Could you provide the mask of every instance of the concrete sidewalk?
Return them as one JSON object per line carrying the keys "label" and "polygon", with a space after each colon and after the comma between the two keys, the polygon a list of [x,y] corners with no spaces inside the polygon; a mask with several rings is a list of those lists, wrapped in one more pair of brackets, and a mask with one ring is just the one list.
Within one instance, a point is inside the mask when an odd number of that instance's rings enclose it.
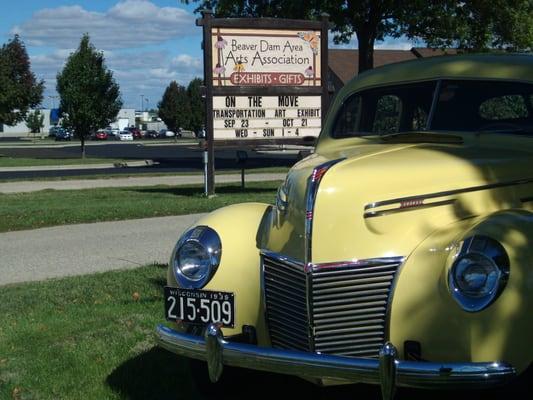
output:
{"label": "concrete sidewalk", "polygon": [[70,225],[24,231],[0,233],[0,285],[29,281],[35,281],[52,278],[93,273],[117,269],[132,268],[152,263],[168,263],[173,246],[181,233],[204,214],[188,215],[86,224]]}
{"label": "concrete sidewalk", "polygon": [[[109,187],[126,187],[135,186],[176,185],[199,184],[203,184],[203,175],[175,175],[171,176],[134,177],[120,178],[98,179],[63,180],[45,181],[27,181],[5,182],[0,182],[0,193],[11,193],[30,192],[48,189],[61,190],[68,190]],[[281,180],[285,179],[286,173],[255,173],[246,175],[246,182]],[[215,180],[217,184],[221,183],[240,182],[241,178],[239,174],[223,174],[215,176]]]}
{"label": "concrete sidewalk", "polygon": [[151,166],[159,163],[150,160],[141,160],[137,161],[132,161],[112,163],[103,163],[93,164],[89,163],[85,164],[65,165],[52,165],[30,166],[2,167],[0,167],[0,172],[36,171],[47,171],[70,170],[104,169],[117,168],[132,167]]}

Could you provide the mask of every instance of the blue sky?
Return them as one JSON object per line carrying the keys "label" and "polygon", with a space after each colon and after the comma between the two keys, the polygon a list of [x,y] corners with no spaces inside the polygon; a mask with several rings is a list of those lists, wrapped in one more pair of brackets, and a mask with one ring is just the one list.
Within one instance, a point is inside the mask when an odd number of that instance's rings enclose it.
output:
{"label": "blue sky", "polygon": [[[202,76],[201,28],[195,26],[195,20],[198,16],[193,13],[198,3],[187,5],[178,0],[19,0],[11,2],[3,0],[0,8],[0,32],[3,44],[17,32],[26,45],[32,64],[32,69],[38,77],[45,80],[46,88],[43,106],[50,107],[55,100],[49,96],[55,96],[56,75],[71,52],[75,50],[83,33],[87,32],[96,48],[103,51],[109,66],[120,85],[125,107],[140,109],[142,94],[144,99],[144,108],[155,107],[167,85],[173,80],[185,86],[193,78]],[[409,44],[404,41],[387,41],[379,46],[385,48],[410,48]]]}

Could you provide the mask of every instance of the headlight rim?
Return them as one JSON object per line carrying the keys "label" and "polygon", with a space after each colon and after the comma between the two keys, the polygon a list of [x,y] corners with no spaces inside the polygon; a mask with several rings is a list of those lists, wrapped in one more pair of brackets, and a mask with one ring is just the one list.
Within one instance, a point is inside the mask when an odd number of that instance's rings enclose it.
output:
{"label": "headlight rim", "polygon": [[[510,265],[509,258],[502,244],[498,241],[488,236],[476,234],[468,237],[462,241],[458,251],[453,257],[453,261],[448,271],[448,286],[453,298],[460,306],[464,311],[472,313],[479,312],[485,309],[497,300],[505,288],[510,274]],[[488,294],[481,296],[472,296],[462,290],[456,280],[456,270],[460,262],[471,255],[484,258],[498,270],[498,276],[493,289]],[[478,243],[484,242],[484,250],[476,249]]]}
{"label": "headlight rim", "polygon": [[[174,278],[180,287],[186,289],[200,289],[206,286],[215,274],[220,264],[222,253],[222,246],[220,238],[217,232],[213,229],[204,225],[199,225],[190,229],[183,234],[176,244],[172,253],[170,263]],[[202,247],[208,256],[209,260],[209,272],[202,278],[197,280],[193,280],[187,277],[179,267],[179,252],[186,244],[191,242]]]}

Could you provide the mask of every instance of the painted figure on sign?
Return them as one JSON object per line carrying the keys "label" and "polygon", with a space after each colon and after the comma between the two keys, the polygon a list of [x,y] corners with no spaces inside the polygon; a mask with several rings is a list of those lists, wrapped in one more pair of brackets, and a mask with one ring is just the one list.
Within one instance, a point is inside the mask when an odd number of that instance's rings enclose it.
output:
{"label": "painted figure on sign", "polygon": [[218,35],[217,40],[215,44],[215,48],[219,49],[220,50],[224,49],[227,44],[227,42],[222,36]]}
{"label": "painted figure on sign", "polygon": [[313,53],[313,54],[317,55],[318,53],[319,39],[315,32],[298,32],[297,36],[308,43]]}
{"label": "painted figure on sign", "polygon": [[[314,78],[315,73],[313,68],[314,67],[310,66],[304,71],[304,73],[307,78]],[[314,79],[313,80],[313,85],[315,84]],[[308,81],[308,85],[310,85],[310,81]]]}
{"label": "painted figure on sign", "polygon": [[225,68],[220,64],[223,59],[223,51],[227,44],[227,41],[220,35],[217,36],[217,40],[214,45],[214,46],[217,50],[218,63],[217,64],[214,70],[214,73],[218,75],[218,85],[225,84]]}
{"label": "painted figure on sign", "polygon": [[217,63],[213,71],[214,73],[218,75],[218,82],[220,86],[221,82],[224,83],[222,79],[221,78],[225,73],[225,67],[221,66],[221,64],[219,63]]}
{"label": "painted figure on sign", "polygon": [[233,69],[236,73],[243,72],[245,71],[245,66],[242,60],[242,57],[240,57],[237,61]]}

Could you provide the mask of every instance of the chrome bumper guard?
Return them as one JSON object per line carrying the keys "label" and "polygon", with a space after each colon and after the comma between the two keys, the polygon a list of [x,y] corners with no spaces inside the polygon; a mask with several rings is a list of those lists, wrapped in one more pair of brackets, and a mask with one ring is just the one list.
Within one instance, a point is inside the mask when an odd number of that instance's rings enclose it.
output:
{"label": "chrome bumper guard", "polygon": [[220,378],[224,365],[267,371],[310,378],[338,378],[356,382],[381,385],[383,400],[393,399],[396,387],[406,387],[430,389],[469,389],[484,388],[503,385],[516,376],[516,371],[511,365],[497,362],[473,363],[442,363],[398,360],[395,347],[390,343],[386,343],[381,350],[379,359],[350,358],[338,356],[277,349],[246,344],[229,342],[224,339],[221,329],[214,323],[207,327],[204,337],[180,333],[162,325],[157,326],[157,341],[160,346],[178,355],[207,361],[211,381],[215,382]]}

